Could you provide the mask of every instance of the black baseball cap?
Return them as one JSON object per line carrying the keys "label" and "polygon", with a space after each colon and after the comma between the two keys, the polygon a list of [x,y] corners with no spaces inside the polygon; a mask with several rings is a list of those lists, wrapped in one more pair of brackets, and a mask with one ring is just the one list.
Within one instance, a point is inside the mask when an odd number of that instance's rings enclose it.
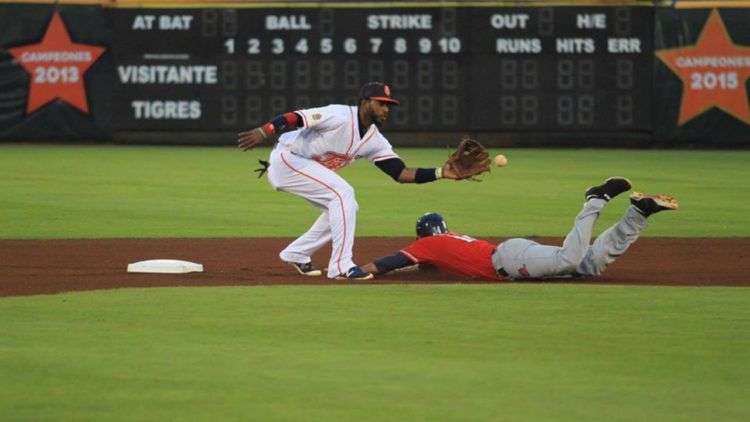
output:
{"label": "black baseball cap", "polygon": [[361,87],[360,94],[360,99],[364,100],[367,99],[372,99],[397,105],[401,103],[391,97],[391,90],[389,86],[381,82],[368,82]]}

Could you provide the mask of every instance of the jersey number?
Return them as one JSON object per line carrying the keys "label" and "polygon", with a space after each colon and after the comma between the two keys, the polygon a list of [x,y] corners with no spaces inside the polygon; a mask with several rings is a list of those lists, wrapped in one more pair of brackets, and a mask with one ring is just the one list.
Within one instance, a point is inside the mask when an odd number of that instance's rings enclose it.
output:
{"label": "jersey number", "polygon": [[476,240],[476,239],[466,235],[452,234],[448,233],[450,234],[446,234],[446,235],[456,239],[461,240],[467,242],[472,242]]}

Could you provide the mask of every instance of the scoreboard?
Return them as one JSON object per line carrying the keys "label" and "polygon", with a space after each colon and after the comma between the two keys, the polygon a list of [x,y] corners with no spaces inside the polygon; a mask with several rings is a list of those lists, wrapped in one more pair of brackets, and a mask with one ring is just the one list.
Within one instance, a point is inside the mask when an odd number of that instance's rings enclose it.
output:
{"label": "scoreboard", "polygon": [[282,112],[333,103],[356,104],[359,86],[370,80],[388,82],[401,105],[392,109],[388,129],[406,131],[473,131],[636,132],[652,130],[652,109],[654,10],[650,7],[443,7],[363,8],[351,3],[334,7],[285,8],[113,9],[114,38],[113,49],[116,71],[113,126],[116,130],[234,131],[254,127]]}

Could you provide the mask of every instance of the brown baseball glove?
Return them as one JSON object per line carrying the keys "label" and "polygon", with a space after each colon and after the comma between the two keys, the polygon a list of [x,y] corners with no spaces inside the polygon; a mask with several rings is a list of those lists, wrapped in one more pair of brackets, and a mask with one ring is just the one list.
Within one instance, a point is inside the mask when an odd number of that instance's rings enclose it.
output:
{"label": "brown baseball glove", "polygon": [[489,172],[491,162],[487,150],[477,141],[468,137],[463,137],[456,150],[451,154],[445,164],[455,176],[455,180],[471,179],[469,180],[479,181],[475,176],[485,172]]}

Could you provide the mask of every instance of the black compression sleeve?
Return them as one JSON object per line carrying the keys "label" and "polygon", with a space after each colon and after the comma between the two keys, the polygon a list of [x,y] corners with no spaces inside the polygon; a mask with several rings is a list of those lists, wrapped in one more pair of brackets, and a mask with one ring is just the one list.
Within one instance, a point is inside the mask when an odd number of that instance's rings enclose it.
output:
{"label": "black compression sleeve", "polygon": [[393,255],[380,258],[374,261],[374,263],[380,273],[386,273],[393,270],[405,267],[416,264],[404,254],[400,252]]}
{"label": "black compression sleeve", "polygon": [[399,158],[392,158],[384,160],[374,162],[376,166],[395,180],[397,181],[401,173],[406,166],[404,162]]}
{"label": "black compression sleeve", "polygon": [[435,168],[417,168],[415,175],[415,182],[416,184],[431,182],[437,180]]}

